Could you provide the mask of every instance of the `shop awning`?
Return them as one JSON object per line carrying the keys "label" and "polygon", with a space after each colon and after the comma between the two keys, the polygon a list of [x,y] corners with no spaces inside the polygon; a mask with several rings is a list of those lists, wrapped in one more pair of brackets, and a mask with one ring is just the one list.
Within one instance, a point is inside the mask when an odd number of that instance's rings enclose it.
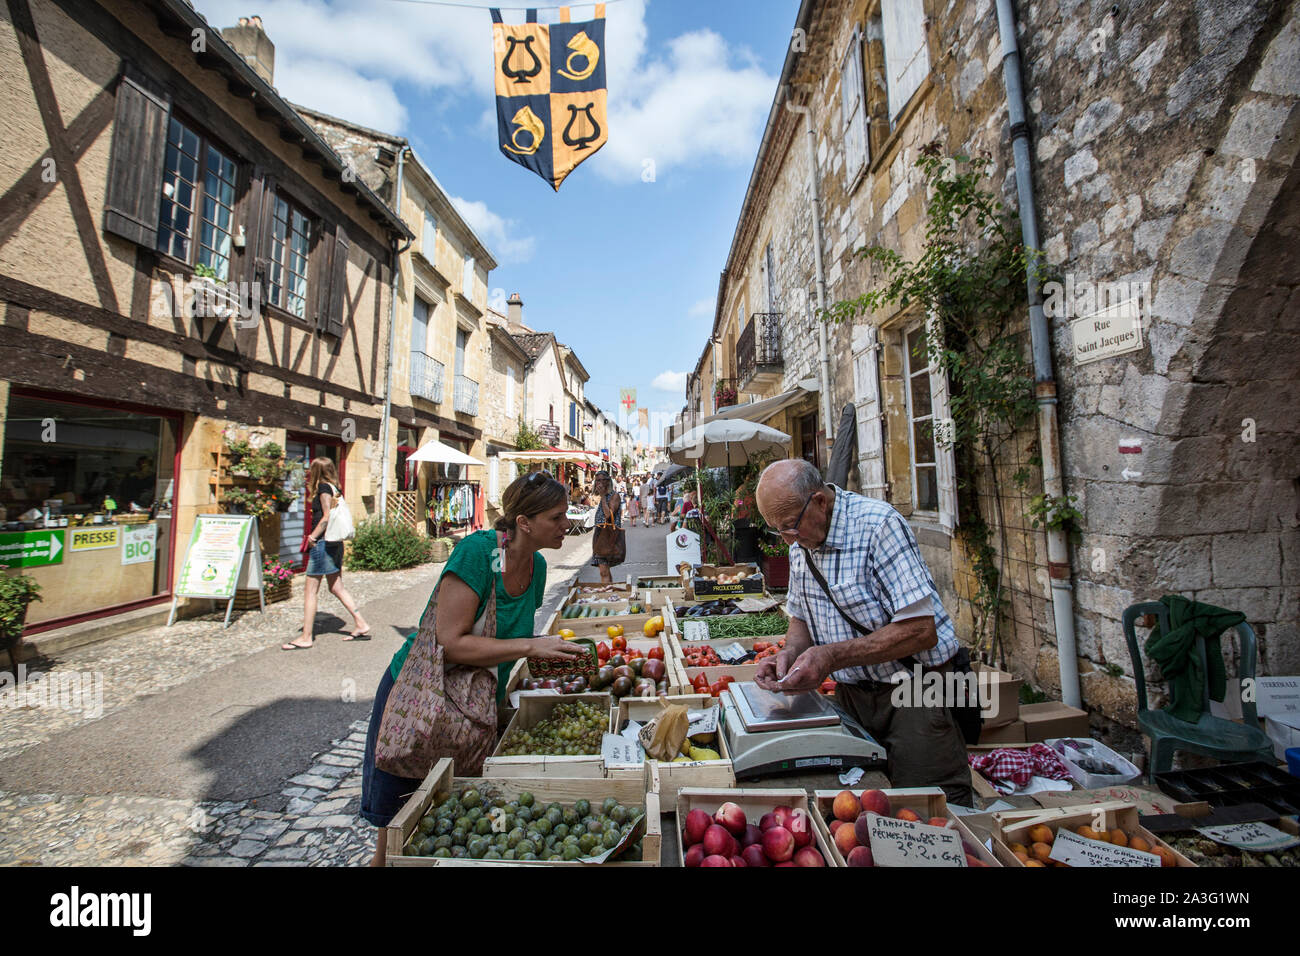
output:
{"label": "shop awning", "polygon": [[598,453],[583,450],[550,448],[521,451],[502,451],[497,457],[503,461],[531,464],[535,463],[566,462],[602,467],[608,464]]}
{"label": "shop awning", "polygon": [[487,466],[485,462],[476,459],[454,448],[435,440],[425,444],[407,458],[407,462],[425,462],[451,464]]}
{"label": "shop awning", "polygon": [[770,398],[746,404],[729,406],[716,414],[700,420],[701,425],[717,420],[738,419],[745,419],[753,422],[764,423],[785,408],[802,400],[807,396],[816,395],[818,389],[805,387],[811,384],[815,384],[815,380],[808,380],[793,389]]}

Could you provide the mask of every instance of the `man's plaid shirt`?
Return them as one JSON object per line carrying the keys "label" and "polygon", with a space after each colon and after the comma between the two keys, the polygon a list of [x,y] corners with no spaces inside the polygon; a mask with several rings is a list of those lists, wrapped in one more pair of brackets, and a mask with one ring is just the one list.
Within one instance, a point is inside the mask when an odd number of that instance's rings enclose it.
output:
{"label": "man's plaid shirt", "polygon": [[[944,609],[914,536],[905,519],[888,503],[836,488],[831,522],[825,542],[811,553],[841,608],[862,626],[873,631],[889,623],[895,613],[928,597],[933,607],[938,642],[934,647],[913,657],[928,668],[946,663],[958,650],[953,623]],[[805,621],[816,644],[827,644],[850,640],[860,636],[842,617],[809,570],[801,546],[790,547],[790,581],[787,607],[791,617]],[[868,681],[889,682],[897,674],[910,673],[910,667],[898,661],[838,670],[831,675],[835,680],[850,683]]]}

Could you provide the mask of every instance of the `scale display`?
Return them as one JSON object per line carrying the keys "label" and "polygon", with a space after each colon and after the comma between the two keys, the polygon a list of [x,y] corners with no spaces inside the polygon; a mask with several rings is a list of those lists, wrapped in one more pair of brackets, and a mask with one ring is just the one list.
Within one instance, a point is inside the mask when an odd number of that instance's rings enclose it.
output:
{"label": "scale display", "polygon": [[796,695],[769,692],[750,682],[738,682],[733,686],[741,692],[735,696],[747,729],[752,731],[787,730],[838,725],[840,720],[819,694],[809,692]]}

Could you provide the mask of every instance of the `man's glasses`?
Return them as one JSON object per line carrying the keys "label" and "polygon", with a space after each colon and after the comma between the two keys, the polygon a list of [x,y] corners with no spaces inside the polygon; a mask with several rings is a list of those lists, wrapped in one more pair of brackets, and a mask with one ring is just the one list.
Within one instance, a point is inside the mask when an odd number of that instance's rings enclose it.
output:
{"label": "man's glasses", "polygon": [[787,529],[779,529],[778,534],[784,538],[792,538],[796,537],[806,511],[813,498],[817,492],[814,491],[808,498],[799,513],[793,526]]}

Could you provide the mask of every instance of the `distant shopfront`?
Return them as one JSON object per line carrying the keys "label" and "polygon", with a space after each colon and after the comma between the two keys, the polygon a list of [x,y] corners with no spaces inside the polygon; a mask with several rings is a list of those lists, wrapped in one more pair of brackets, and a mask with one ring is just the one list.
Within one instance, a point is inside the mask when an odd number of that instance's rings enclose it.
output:
{"label": "distant shopfront", "polygon": [[28,628],[38,630],[165,600],[170,594],[174,531],[174,509],[182,418],[179,412],[121,403],[89,402],[61,395],[15,389],[10,393],[5,414],[3,456],[0,460],[0,564],[19,569],[41,585],[41,601],[29,606]]}

